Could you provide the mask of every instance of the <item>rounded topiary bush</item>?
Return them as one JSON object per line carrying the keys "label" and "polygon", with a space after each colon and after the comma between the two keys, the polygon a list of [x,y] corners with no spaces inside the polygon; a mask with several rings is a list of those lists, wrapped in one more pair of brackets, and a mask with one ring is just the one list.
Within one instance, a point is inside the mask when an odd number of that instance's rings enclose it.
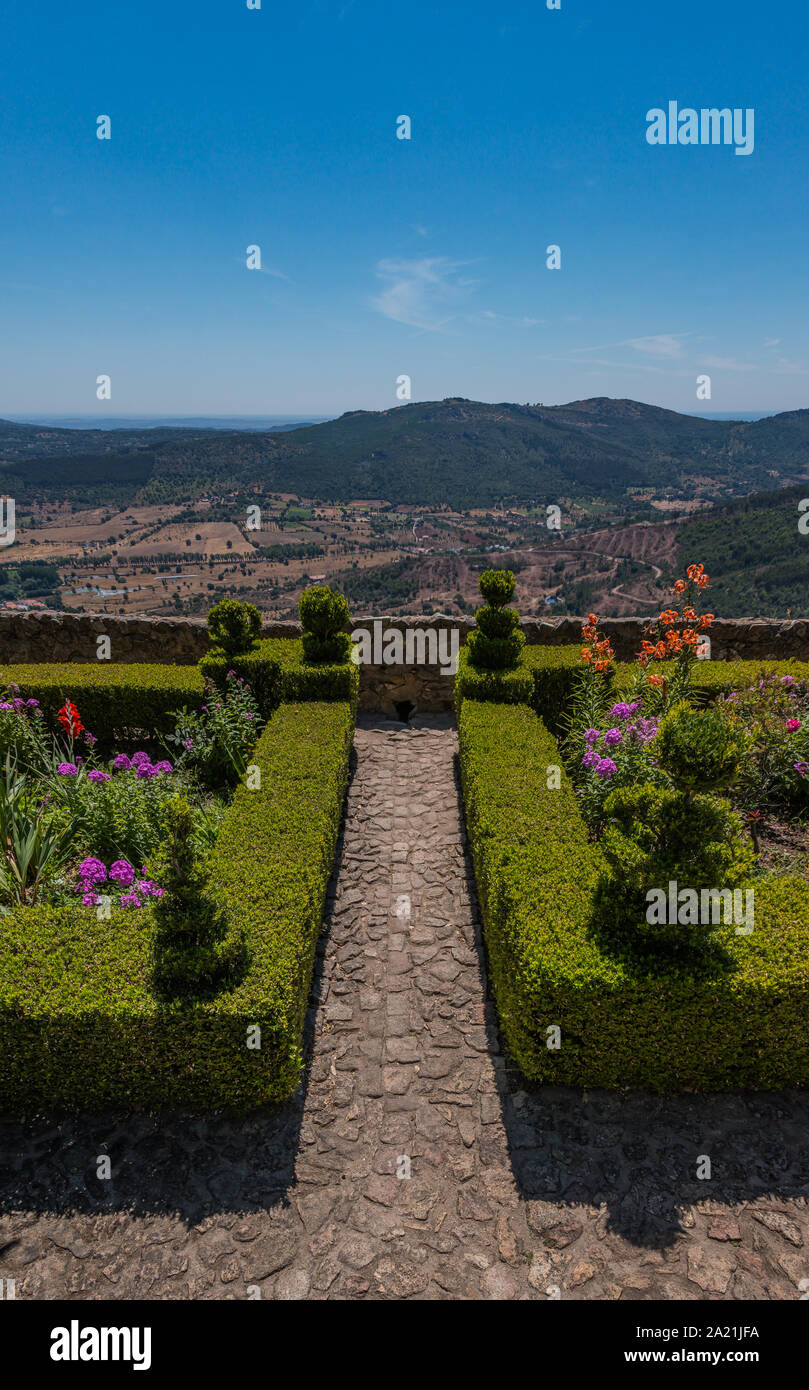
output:
{"label": "rounded topiary bush", "polygon": [[487,604],[497,608],[503,607],[513,599],[515,590],[515,577],[512,571],[493,568],[482,572],[479,578],[479,588],[482,596]]}
{"label": "rounded topiary bush", "polygon": [[304,660],[311,663],[342,663],[349,660],[351,649],[350,636],[343,630],[352,620],[347,600],[344,595],[325,586],[313,586],[303,592],[299,601],[299,612],[303,630],[302,643]]}
{"label": "rounded topiary bush", "polygon": [[516,609],[506,608],[500,608],[487,604],[477,610],[476,617],[477,629],[487,637],[493,640],[500,640],[510,637],[519,625],[519,614]]}
{"label": "rounded topiary bush", "polygon": [[606,821],[600,842],[610,870],[600,884],[598,910],[600,921],[619,934],[630,931],[650,944],[691,945],[708,940],[714,925],[712,920],[661,922],[648,919],[652,892],[668,894],[670,883],[676,883],[679,890],[733,890],[752,874],[756,856],[742,820],[726,800],[705,794],[689,795],[681,791],[648,783],[614,790],[604,801]]}
{"label": "rounded topiary bush", "polygon": [[524,634],[518,630],[519,612],[504,606],[514,597],[515,581],[513,573],[507,570],[488,569],[480,574],[479,588],[486,602],[476,613],[476,630],[470,634],[467,643],[468,659],[473,666],[483,670],[498,671],[511,669],[518,664],[525,644]]}
{"label": "rounded topiary bush", "polygon": [[474,667],[484,670],[497,671],[511,669],[518,664],[525,644],[525,636],[520,632],[514,632],[507,638],[491,638],[476,630],[471,633],[466,644],[469,660]]}
{"label": "rounded topiary bush", "polygon": [[742,741],[719,709],[694,710],[686,700],[673,707],[661,720],[651,751],[677,788],[689,793],[709,791],[725,787],[733,780],[743,749]]}
{"label": "rounded topiary bush", "polygon": [[253,604],[231,599],[226,599],[217,604],[208,612],[207,623],[210,640],[228,656],[234,656],[251,649],[256,639],[260,636],[262,622],[260,610]]}

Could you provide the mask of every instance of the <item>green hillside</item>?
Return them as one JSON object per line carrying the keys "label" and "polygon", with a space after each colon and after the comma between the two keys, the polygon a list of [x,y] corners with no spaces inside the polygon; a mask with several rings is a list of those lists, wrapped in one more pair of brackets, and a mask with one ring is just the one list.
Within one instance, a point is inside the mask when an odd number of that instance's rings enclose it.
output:
{"label": "green hillside", "polygon": [[809,617],[809,536],[798,531],[798,502],[809,494],[809,488],[803,486],[750,496],[707,511],[681,527],[678,536],[679,570],[695,561],[703,562],[710,576],[709,607],[722,617]]}
{"label": "green hillside", "polygon": [[[700,494],[724,497],[779,487],[809,475],[809,411],[799,411],[753,423],[707,421],[631,401],[600,398],[556,407],[482,403],[458,399],[405,405],[383,412],[351,412],[335,420],[282,433],[147,431],[49,431],[0,422],[0,487],[28,496],[38,490],[54,496],[83,497],[95,484],[89,473],[89,457],[96,452],[106,485],[120,491],[130,501],[186,501],[207,493],[286,492],[332,502],[377,497],[394,503],[478,507],[501,502],[622,497],[628,487],[687,497]],[[59,466],[65,453],[75,453],[78,472]],[[42,445],[46,433],[48,449],[33,453],[35,439]],[[81,434],[82,449],[75,449],[72,436]]]}

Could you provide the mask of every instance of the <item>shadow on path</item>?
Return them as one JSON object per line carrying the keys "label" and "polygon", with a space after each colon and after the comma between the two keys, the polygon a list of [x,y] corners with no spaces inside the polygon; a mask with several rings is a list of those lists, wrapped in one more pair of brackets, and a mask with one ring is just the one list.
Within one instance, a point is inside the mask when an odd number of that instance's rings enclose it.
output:
{"label": "shadow on path", "polygon": [[[763,1199],[780,1206],[809,1200],[809,1091],[657,1095],[643,1092],[578,1091],[571,1088],[531,1084],[506,1057],[488,982],[488,965],[464,820],[465,873],[475,917],[475,936],[486,1003],[486,1025],[495,1068],[511,1167],[522,1199],[557,1208],[561,1224],[575,1207],[606,1208],[607,1229],[634,1245],[658,1249],[673,1244],[694,1220],[689,1208],[707,1202],[729,1209]],[[711,1179],[696,1178],[701,1155],[710,1158]],[[456,783],[462,820],[463,804],[459,766],[456,758]],[[543,1220],[553,1222],[554,1212],[543,1208]]]}

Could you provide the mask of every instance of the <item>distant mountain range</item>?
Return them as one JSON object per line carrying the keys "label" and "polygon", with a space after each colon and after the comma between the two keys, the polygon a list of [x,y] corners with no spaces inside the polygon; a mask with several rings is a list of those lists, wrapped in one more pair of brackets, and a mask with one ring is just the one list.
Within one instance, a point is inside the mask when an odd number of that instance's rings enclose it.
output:
{"label": "distant mountain range", "polygon": [[487,507],[502,501],[551,502],[559,499],[618,498],[629,489],[721,499],[780,488],[809,478],[809,410],[798,410],[752,421],[715,420],[682,414],[633,401],[598,398],[558,406],[487,404],[456,398],[439,402],[411,404],[380,412],[355,411],[322,423],[279,431],[233,431],[165,428],[77,430],[0,421],[0,489],[24,501],[46,496],[80,503],[190,501],[209,493],[288,492],[329,502],[376,498],[399,504]]}

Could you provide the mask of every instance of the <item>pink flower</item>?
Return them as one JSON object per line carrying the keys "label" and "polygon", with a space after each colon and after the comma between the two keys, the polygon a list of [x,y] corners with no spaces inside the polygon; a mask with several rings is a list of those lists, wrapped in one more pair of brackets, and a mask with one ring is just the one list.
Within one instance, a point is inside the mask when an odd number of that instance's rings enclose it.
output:
{"label": "pink flower", "polygon": [[93,769],[88,774],[88,780],[95,782],[102,782],[110,779],[110,774],[104,771]]}
{"label": "pink flower", "polygon": [[787,721],[786,727],[791,732],[797,731],[801,726],[801,721],[793,718],[792,718]]}

